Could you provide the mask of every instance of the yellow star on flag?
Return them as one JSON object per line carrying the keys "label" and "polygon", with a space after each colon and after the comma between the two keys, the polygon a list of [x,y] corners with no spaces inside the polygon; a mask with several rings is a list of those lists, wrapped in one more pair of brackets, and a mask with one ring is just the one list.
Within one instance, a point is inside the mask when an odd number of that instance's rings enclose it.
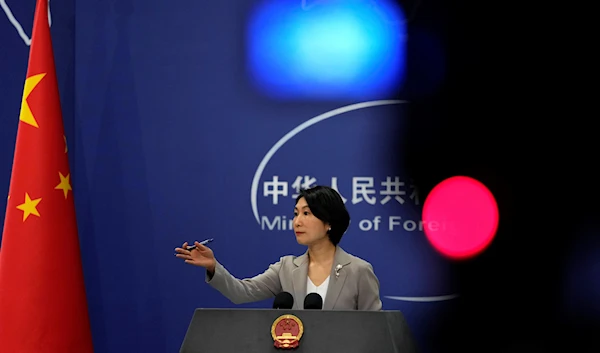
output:
{"label": "yellow star on flag", "polygon": [[66,174],[68,175],[66,177],[62,175],[59,171],[60,183],[54,188],[57,189],[63,190],[65,198],[66,199],[68,195],[68,191],[73,189],[72,188],[70,184],[70,174]]}
{"label": "yellow star on flag", "polygon": [[25,193],[25,202],[22,204],[17,206],[17,209],[21,210],[24,212],[23,217],[23,222],[28,218],[30,214],[40,217],[40,215],[36,207],[40,202],[43,199],[39,198],[34,200],[32,200],[28,194],[29,193]]}
{"label": "yellow star on flag", "polygon": [[33,90],[39,83],[43,78],[47,74],[44,73],[40,74],[34,75],[26,79],[22,100],[20,116],[20,120],[34,127],[39,128],[36,120],[35,119],[27,102],[27,99]]}

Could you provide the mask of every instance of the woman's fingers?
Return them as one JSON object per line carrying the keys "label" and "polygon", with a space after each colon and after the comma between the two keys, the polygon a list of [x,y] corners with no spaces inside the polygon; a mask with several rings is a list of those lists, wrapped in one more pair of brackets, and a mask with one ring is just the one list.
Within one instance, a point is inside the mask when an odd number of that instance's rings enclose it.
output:
{"label": "woman's fingers", "polygon": [[208,249],[206,246],[201,244],[200,242],[196,241],[194,242],[196,243],[194,243],[197,249],[201,251],[204,251]]}
{"label": "woman's fingers", "polygon": [[212,252],[212,250],[208,247],[204,245],[203,245],[196,241],[195,244],[197,248],[200,252],[200,254],[206,257],[210,257],[209,258],[213,257]]}
{"label": "woman's fingers", "polygon": [[175,256],[178,258],[186,260],[190,260],[193,258],[189,255],[185,254],[176,254]]}
{"label": "woman's fingers", "polygon": [[[197,264],[198,261],[208,256],[209,258],[210,249],[196,241],[194,244],[196,245],[196,249],[191,250],[187,250],[188,244],[187,242],[183,243],[181,247],[175,248],[175,256],[180,259],[184,260],[185,263],[192,264]],[[194,251],[198,251],[198,255],[194,255]]]}
{"label": "woman's fingers", "polygon": [[175,248],[175,252],[178,254],[186,255],[190,255],[191,254],[190,251],[187,250],[183,248]]}

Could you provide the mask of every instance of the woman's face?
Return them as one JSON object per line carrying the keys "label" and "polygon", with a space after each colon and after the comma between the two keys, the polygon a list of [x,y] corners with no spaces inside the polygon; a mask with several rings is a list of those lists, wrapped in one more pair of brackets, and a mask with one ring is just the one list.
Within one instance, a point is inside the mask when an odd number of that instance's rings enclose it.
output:
{"label": "woman's face", "polygon": [[327,232],[330,226],[313,215],[305,199],[301,198],[297,203],[294,209],[294,217],[293,222],[296,238],[298,243],[304,245],[311,245],[326,240],[328,241]]}

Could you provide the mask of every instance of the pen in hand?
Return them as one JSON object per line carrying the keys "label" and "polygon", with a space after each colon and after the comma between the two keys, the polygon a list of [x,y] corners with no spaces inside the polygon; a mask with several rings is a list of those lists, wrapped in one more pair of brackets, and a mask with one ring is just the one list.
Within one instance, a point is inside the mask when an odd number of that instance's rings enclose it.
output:
{"label": "pen in hand", "polygon": [[[199,243],[202,245],[205,245],[213,241],[215,239],[212,238],[205,240]],[[196,249],[196,245],[186,246],[186,250],[190,251]]]}

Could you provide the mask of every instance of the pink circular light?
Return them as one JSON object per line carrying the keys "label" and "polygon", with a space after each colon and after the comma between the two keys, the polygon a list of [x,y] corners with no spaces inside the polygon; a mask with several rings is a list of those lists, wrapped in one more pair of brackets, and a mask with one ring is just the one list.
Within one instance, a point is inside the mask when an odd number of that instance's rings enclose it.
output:
{"label": "pink circular light", "polygon": [[473,178],[462,176],[456,176],[445,180],[435,186],[426,199],[423,208],[422,218],[425,225],[424,230],[426,236],[434,248],[442,254],[453,259],[463,259],[475,256],[484,250],[492,241],[496,233],[499,220],[499,214],[496,200],[490,191],[481,183]]}

